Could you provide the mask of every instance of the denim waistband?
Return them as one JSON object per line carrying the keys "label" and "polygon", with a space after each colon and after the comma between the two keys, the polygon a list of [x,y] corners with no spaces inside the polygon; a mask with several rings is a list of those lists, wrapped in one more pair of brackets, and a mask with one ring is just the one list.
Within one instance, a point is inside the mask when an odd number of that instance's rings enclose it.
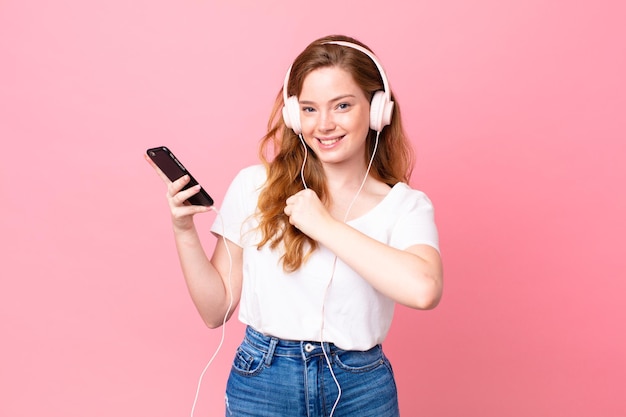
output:
{"label": "denim waistband", "polygon": [[262,352],[267,353],[266,359],[271,362],[272,356],[288,356],[308,358],[320,355],[331,355],[342,350],[331,343],[325,342],[322,352],[322,343],[313,341],[297,341],[280,339],[276,337],[265,335],[250,326],[247,326],[244,340],[249,344]]}

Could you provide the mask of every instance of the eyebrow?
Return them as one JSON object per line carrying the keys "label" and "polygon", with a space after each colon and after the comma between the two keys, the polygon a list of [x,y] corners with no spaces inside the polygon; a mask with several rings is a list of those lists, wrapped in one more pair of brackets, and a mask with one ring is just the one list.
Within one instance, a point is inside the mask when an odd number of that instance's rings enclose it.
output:
{"label": "eyebrow", "polygon": [[[353,98],[357,97],[353,94],[343,94],[345,95],[341,95],[330,100],[329,102],[333,103],[334,102],[340,101],[347,98]],[[300,104],[306,104],[308,105],[313,104],[317,104],[313,101],[305,100],[299,101]]]}

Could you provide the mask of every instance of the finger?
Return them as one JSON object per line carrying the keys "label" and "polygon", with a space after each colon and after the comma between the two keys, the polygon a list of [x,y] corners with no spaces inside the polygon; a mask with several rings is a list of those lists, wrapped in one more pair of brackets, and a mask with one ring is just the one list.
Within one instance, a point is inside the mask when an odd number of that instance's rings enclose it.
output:
{"label": "finger", "polygon": [[179,219],[198,214],[207,212],[211,209],[205,206],[191,205],[181,205],[183,206],[178,206],[172,209],[172,218]]}
{"label": "finger", "polygon": [[200,185],[196,185],[187,189],[176,192],[175,194],[171,196],[171,199],[178,205],[183,205],[189,198],[198,193],[200,189]]}
{"label": "finger", "polygon": [[287,204],[285,205],[293,205],[297,204],[300,200],[302,196],[301,197],[300,192],[299,192],[295,194],[286,199],[285,203]]}
{"label": "finger", "polygon": [[172,182],[168,182],[168,195],[173,197],[174,196],[183,190],[183,189],[187,184],[190,180],[190,179],[189,175],[183,175],[183,176]]}
{"label": "finger", "polygon": [[306,189],[303,189],[294,194],[294,196],[304,196],[308,194],[316,194],[314,193],[316,192],[309,188],[304,188]]}

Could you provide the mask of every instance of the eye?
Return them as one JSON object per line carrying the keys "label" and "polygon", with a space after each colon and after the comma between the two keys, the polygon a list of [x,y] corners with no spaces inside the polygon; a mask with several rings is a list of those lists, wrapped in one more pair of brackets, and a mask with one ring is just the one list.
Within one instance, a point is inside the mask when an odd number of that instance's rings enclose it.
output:
{"label": "eye", "polygon": [[302,106],[301,111],[306,113],[310,113],[315,111],[315,109],[311,107],[303,107]]}
{"label": "eye", "polygon": [[338,110],[347,110],[350,106],[350,104],[348,103],[339,103],[337,107]]}

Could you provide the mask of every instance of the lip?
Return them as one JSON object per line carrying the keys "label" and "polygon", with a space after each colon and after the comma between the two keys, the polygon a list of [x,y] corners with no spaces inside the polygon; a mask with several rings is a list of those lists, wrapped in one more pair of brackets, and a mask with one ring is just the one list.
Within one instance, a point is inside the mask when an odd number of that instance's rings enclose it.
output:
{"label": "lip", "polygon": [[325,137],[316,137],[316,139],[322,148],[331,148],[341,141],[344,137],[346,135],[341,135],[343,136]]}

